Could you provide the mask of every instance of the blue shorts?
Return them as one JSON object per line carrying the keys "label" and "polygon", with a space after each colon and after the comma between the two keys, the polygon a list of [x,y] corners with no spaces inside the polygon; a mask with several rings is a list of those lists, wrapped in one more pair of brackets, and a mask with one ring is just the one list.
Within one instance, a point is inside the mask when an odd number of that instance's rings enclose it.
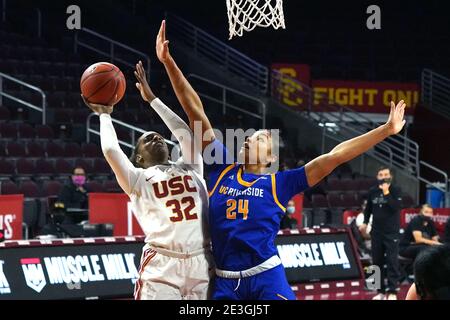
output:
{"label": "blue shorts", "polygon": [[282,265],[280,265],[271,269],[250,277],[242,278],[239,284],[239,279],[229,279],[216,276],[215,281],[215,286],[213,294],[213,299],[216,300],[295,300],[296,297],[287,281],[284,269]]}

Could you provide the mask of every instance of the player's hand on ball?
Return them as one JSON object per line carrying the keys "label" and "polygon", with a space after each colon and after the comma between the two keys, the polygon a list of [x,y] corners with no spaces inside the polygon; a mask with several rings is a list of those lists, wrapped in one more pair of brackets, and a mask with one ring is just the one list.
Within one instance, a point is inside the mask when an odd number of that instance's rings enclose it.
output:
{"label": "player's hand on ball", "polygon": [[405,112],[406,104],[403,99],[396,105],[392,100],[391,103],[391,109],[390,113],[389,118],[385,125],[388,133],[388,135],[394,135],[399,133],[403,128],[406,123],[406,120],[404,120],[404,116]]}
{"label": "player's hand on ball", "polygon": [[104,114],[102,113],[111,114],[113,111],[114,106],[106,106],[98,104],[95,104],[88,102],[86,98],[82,95],[81,96],[82,98],[86,106],[87,106],[94,112],[98,114]]}
{"label": "player's hand on ball", "polygon": [[147,80],[145,70],[141,61],[136,65],[136,69],[134,73],[136,78],[138,82],[136,85],[137,88],[140,92],[143,99],[144,100],[148,102],[152,102],[156,97],[150,87]]}
{"label": "player's hand on ball", "polygon": [[170,41],[166,40],[166,24],[165,20],[163,20],[157,37],[156,44],[156,50],[157,56],[161,63],[166,63],[170,58],[170,54],[168,44],[169,46],[169,42]]}

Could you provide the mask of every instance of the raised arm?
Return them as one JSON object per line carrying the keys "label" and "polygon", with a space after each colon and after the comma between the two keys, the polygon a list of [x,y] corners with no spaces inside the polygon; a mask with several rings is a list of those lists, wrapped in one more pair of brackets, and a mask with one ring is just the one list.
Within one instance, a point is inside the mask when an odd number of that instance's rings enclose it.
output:
{"label": "raised arm", "polygon": [[344,142],[335,147],[332,151],[313,160],[306,165],[306,173],[309,186],[312,187],[318,183],[340,165],[351,160],[364,153],[388,137],[396,134],[401,131],[405,124],[404,115],[406,105],[402,99],[396,107],[395,102],[391,102],[391,109],[389,118],[386,123],[371,131],[365,134]]}
{"label": "raised arm", "polygon": [[136,66],[135,76],[137,80],[136,87],[140,92],[142,97],[145,101],[149,102],[151,106],[158,114],[175,137],[180,144],[183,159],[184,163],[189,165],[201,175],[203,175],[203,160],[201,154],[201,149],[198,144],[193,138],[193,133],[187,124],[176,114],[159,99],[155,95],[151,89],[147,80],[145,70],[141,61]]}
{"label": "raised arm", "polygon": [[201,124],[203,138],[201,142],[203,151],[215,138],[209,119],[206,115],[200,98],[177,65],[174,60],[169,51],[169,42],[166,38],[166,22],[163,20],[156,42],[156,50],[158,58],[164,65],[171,82],[173,88],[178,99],[189,119],[191,129],[195,133],[195,123]]}
{"label": "raised arm", "polygon": [[134,187],[138,179],[139,175],[138,169],[132,164],[120,147],[110,114],[113,112],[113,106],[104,106],[89,103],[83,98],[86,105],[100,116],[100,135],[102,151],[106,159],[116,176],[119,185],[127,195],[131,195]]}

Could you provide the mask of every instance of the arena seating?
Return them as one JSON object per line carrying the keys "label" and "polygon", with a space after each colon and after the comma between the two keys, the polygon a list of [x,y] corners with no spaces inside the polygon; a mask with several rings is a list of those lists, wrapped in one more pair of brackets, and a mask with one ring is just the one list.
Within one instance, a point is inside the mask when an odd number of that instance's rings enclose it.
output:
{"label": "arena seating", "polygon": [[[74,166],[79,165],[85,168],[89,178],[88,189],[95,192],[121,192],[102,154],[98,143],[84,144],[86,119],[90,112],[83,104],[79,94],[79,77],[92,60],[51,47],[44,40],[26,36],[5,30],[0,30],[0,70],[19,79],[43,89],[47,95],[48,109],[48,125],[41,125],[39,117],[33,117],[33,111],[21,107],[6,99],[0,107],[0,194],[23,193],[27,199],[26,209],[37,211],[30,214],[32,221],[43,223],[48,212],[48,197],[56,197],[63,184],[68,183]],[[360,208],[365,191],[374,185],[373,179],[360,177],[345,165],[322,185],[325,193],[305,197],[305,216],[310,215],[309,226],[328,223],[341,223],[343,210]],[[114,118],[143,128],[158,131],[167,136],[169,132],[145,103],[134,89],[133,76],[128,73],[127,94],[114,113]],[[286,148],[282,153],[285,167],[295,167],[298,159],[309,160],[318,155],[318,151],[310,148],[303,150],[290,150]],[[40,97],[11,82],[5,81],[4,88],[11,95],[39,105]],[[222,112],[212,112],[208,115],[223,128],[252,126],[251,122],[233,117],[223,117]],[[151,72],[159,81],[155,81],[161,90],[163,97],[180,115],[184,113],[172,95],[167,93],[168,82],[161,75],[161,70],[156,68]],[[118,127],[116,129],[119,139],[129,141],[130,137],[129,131]],[[405,205],[411,205],[413,200],[409,197],[404,197]],[[77,130],[83,134],[76,135]]]}

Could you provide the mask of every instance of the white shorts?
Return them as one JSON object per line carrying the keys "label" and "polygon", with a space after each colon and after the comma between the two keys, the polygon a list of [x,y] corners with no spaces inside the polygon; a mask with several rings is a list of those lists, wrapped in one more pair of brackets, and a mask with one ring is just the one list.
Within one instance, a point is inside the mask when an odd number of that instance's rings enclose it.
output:
{"label": "white shorts", "polygon": [[141,265],[139,271],[139,278],[136,282],[134,296],[135,300],[208,300],[211,296],[212,290],[210,281],[214,275],[214,268],[212,255],[209,251],[187,258],[177,258],[156,252],[154,249],[149,248],[144,250],[141,260]]}

